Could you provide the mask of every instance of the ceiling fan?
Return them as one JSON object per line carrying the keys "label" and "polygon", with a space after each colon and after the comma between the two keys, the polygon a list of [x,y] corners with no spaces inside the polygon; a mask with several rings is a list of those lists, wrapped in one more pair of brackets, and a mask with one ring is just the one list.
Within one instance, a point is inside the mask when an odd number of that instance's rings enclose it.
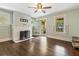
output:
{"label": "ceiling fan", "polygon": [[44,13],[46,13],[44,9],[49,9],[53,7],[50,6],[44,7],[42,3],[37,3],[36,7],[29,7],[27,8],[32,8],[37,9],[33,12],[35,13],[40,10]]}

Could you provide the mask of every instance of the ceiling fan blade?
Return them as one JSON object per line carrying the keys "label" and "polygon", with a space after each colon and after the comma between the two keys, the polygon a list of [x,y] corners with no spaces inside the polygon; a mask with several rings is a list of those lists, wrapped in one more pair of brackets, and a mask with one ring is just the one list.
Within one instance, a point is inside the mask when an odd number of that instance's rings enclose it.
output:
{"label": "ceiling fan blade", "polygon": [[32,8],[36,9],[36,7],[29,7],[27,8]]}
{"label": "ceiling fan blade", "polygon": [[43,7],[43,9],[49,9],[53,7],[50,6],[46,6],[48,7]]}
{"label": "ceiling fan blade", "polygon": [[43,10],[42,11],[43,13],[47,13]]}
{"label": "ceiling fan blade", "polygon": [[35,10],[34,13],[35,13],[39,10]]}

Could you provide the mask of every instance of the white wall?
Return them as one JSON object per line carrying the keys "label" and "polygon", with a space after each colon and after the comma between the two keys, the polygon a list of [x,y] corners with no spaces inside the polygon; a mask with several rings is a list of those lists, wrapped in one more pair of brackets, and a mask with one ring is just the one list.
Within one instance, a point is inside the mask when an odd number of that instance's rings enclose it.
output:
{"label": "white wall", "polygon": [[[79,9],[77,9],[73,10],[65,11],[61,12],[48,15],[38,18],[37,17],[38,20],[42,18],[47,18],[47,36],[54,38],[55,38],[67,41],[71,41],[71,37],[74,36],[78,36],[79,38]],[[61,34],[56,34],[54,29],[55,27],[54,28],[55,24],[54,19],[55,21],[54,16],[60,15],[63,14],[65,15],[66,24],[64,25],[68,25],[69,28],[66,27],[66,31],[68,29],[67,33]]]}
{"label": "white wall", "polygon": [[11,14],[12,12],[5,10],[0,9],[0,42],[6,41],[11,39],[11,36],[10,27],[12,19],[11,18],[12,15]]}

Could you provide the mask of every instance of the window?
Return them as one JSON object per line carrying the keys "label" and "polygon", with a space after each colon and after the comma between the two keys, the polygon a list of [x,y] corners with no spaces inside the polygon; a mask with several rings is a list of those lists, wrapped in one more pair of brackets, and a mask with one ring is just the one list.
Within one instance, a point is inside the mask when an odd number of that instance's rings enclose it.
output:
{"label": "window", "polygon": [[60,33],[65,33],[65,21],[66,23],[65,19],[65,15],[58,15],[56,16],[55,17],[55,32]]}
{"label": "window", "polygon": [[56,32],[64,32],[64,17],[59,17],[61,18],[56,18]]}

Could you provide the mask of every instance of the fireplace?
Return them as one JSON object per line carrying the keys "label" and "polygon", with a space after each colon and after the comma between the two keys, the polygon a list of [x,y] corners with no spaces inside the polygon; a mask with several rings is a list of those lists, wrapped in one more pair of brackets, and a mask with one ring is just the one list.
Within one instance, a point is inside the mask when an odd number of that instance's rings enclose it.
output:
{"label": "fireplace", "polygon": [[28,39],[32,38],[32,29],[31,28],[33,27],[29,26],[30,27],[26,26],[23,26],[16,25],[12,26],[13,31],[12,29],[12,40],[16,43],[21,42],[26,40],[30,40]]}
{"label": "fireplace", "polygon": [[20,40],[24,40],[25,39],[30,38],[30,31],[20,31]]}

